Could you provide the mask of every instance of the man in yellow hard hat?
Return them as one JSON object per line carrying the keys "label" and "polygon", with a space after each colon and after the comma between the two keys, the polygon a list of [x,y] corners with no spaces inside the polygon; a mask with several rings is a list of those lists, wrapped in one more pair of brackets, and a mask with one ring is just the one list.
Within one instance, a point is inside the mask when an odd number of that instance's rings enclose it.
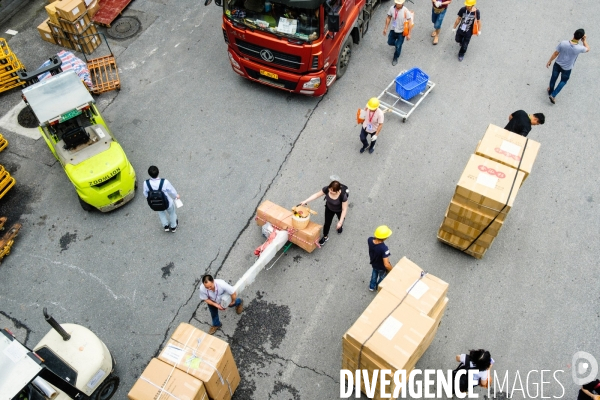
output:
{"label": "man in yellow hard hat", "polygon": [[[379,108],[380,100],[374,97],[369,100],[365,108],[361,114],[364,118],[360,135],[360,139],[363,145],[363,146],[360,150],[361,155],[368,147],[370,155],[374,152],[374,148],[384,122],[384,113]],[[370,147],[367,139],[367,135],[371,136]]]}
{"label": "man in yellow hard hat", "polygon": [[380,283],[392,268],[392,266],[389,261],[390,252],[386,244],[384,243],[386,239],[392,235],[392,231],[386,224],[381,226],[377,227],[374,233],[374,237],[369,237],[368,240],[370,263],[372,266],[372,274],[369,289],[371,291],[375,291]]}
{"label": "man in yellow hard hat", "polygon": [[460,9],[458,13],[458,16],[451,31],[456,32],[455,38],[456,42],[460,44],[460,49],[458,55],[458,60],[462,62],[475,28],[477,29],[476,35],[481,35],[481,31],[480,10],[475,8],[476,0],[465,0],[465,6]]}

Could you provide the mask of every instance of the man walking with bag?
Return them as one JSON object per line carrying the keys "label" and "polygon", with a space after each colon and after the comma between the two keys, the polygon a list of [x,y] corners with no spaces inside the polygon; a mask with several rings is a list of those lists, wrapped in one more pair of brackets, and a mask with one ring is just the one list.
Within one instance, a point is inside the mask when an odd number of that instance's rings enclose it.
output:
{"label": "man walking with bag", "polygon": [[151,178],[144,182],[143,194],[146,198],[151,209],[158,212],[160,220],[164,228],[164,232],[170,232],[175,233],[178,225],[178,221],[176,213],[176,206],[173,200],[180,198],[175,189],[169,181],[158,177],[159,171],[156,166],[152,166],[147,170]]}
{"label": "man walking with bag", "polygon": [[388,246],[383,242],[392,235],[392,231],[389,227],[382,225],[377,228],[374,233],[374,237],[369,237],[368,240],[370,263],[372,267],[372,274],[369,287],[370,292],[377,290],[379,283],[384,279],[388,272],[393,268],[389,260],[390,252]]}
{"label": "man walking with bag", "polygon": [[388,27],[391,21],[391,28],[388,37],[388,45],[395,47],[392,63],[393,66],[397,65],[398,59],[400,55],[404,39],[410,40],[411,36],[411,32],[413,25],[413,14],[404,6],[405,0],[394,0],[395,4],[391,6],[388,12],[383,33],[384,37],[387,33]]}
{"label": "man walking with bag", "polygon": [[[564,41],[560,42],[547,64],[548,69],[555,58],[550,83],[547,89],[550,101],[555,105],[556,97],[566,84],[570,77],[571,71],[579,54],[589,52],[590,48],[587,41],[584,29],[578,29],[574,34],[573,39],[569,41]],[[561,77],[560,83],[555,87],[559,74]],[[580,39],[582,44],[579,44]]]}
{"label": "man walking with bag", "polygon": [[458,55],[458,60],[462,62],[472,36],[481,34],[480,11],[474,7],[476,3],[476,0],[465,0],[465,6],[460,9],[458,13],[458,16],[451,31],[456,32],[455,41],[460,44],[460,49]]}

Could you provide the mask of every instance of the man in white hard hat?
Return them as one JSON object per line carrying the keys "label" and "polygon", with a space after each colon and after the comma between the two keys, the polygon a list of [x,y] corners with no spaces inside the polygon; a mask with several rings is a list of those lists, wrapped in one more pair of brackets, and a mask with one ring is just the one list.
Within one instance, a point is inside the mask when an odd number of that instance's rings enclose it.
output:
{"label": "man in white hard hat", "polygon": [[370,261],[373,270],[369,287],[369,291],[375,291],[380,283],[392,268],[392,266],[389,260],[390,252],[388,246],[383,242],[392,235],[392,231],[388,226],[383,225],[375,229],[374,237],[369,237],[368,241]]}
{"label": "man in white hard hat", "polygon": [[[374,148],[384,122],[384,113],[379,108],[380,100],[374,97],[368,101],[366,108],[361,112],[364,119],[361,130],[360,137],[363,146],[360,150],[361,155],[368,147],[370,155],[374,152]],[[368,134],[371,138],[370,146],[367,138]]]}
{"label": "man in white hard hat", "polygon": [[476,0],[465,0],[465,6],[460,9],[452,30],[456,32],[455,41],[460,44],[460,49],[458,55],[458,60],[462,62],[468,47],[470,40],[474,34],[481,35],[481,28],[480,13],[479,9],[475,8]]}
{"label": "man in white hard hat", "polygon": [[395,4],[391,6],[388,12],[383,33],[384,37],[387,33],[387,29],[391,21],[391,28],[388,37],[388,45],[395,47],[395,51],[393,56],[392,65],[395,66],[401,53],[402,46],[405,38],[410,41],[412,26],[412,14],[404,5],[405,0],[394,0]]}

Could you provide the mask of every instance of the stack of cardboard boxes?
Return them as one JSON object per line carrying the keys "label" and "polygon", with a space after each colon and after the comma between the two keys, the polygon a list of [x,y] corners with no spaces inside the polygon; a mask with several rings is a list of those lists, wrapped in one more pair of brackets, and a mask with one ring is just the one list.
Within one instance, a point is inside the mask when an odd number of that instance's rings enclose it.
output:
{"label": "stack of cardboard boxes", "polygon": [[310,253],[317,247],[317,242],[319,239],[322,226],[311,221],[308,224],[304,229],[297,229],[293,227],[292,220],[293,212],[267,200],[260,205],[257,211],[257,215],[256,220],[258,225],[261,226],[268,222],[278,229],[289,231],[289,241],[297,245]]}
{"label": "stack of cardboard boxes", "polygon": [[51,43],[82,52],[90,55],[101,43],[101,39],[95,26],[92,21],[92,17],[97,11],[99,7],[99,0],[50,0],[50,4],[45,7],[49,18],[37,27],[42,39]]}
{"label": "stack of cardboard boxes", "polygon": [[477,146],[476,153],[472,155],[459,181],[437,236],[439,240],[480,260],[490,247],[501,228],[523,182],[529,176],[540,147],[538,142],[529,140],[525,149],[526,138],[490,124],[483,138]]}
{"label": "stack of cardboard boxes", "polygon": [[[449,284],[430,274],[423,275],[423,270],[404,256],[380,284],[378,293],[375,298],[355,323],[342,337],[342,368],[352,371],[367,369],[371,377],[374,370],[391,370],[392,375],[398,370],[405,370],[407,377],[433,340],[448,302],[447,293]],[[393,378],[391,384],[386,390],[386,394],[393,393],[395,389]],[[380,387],[375,393],[374,399],[384,398]],[[363,379],[361,381],[362,391],[366,393]]]}
{"label": "stack of cardboard boxes", "polygon": [[[127,396],[131,400],[143,400],[156,398],[167,399],[220,400],[231,400],[232,397],[240,382],[240,376],[229,346],[226,342],[186,323],[181,323],[175,331],[157,358],[152,360]],[[173,389],[181,389],[189,392],[174,393]]]}

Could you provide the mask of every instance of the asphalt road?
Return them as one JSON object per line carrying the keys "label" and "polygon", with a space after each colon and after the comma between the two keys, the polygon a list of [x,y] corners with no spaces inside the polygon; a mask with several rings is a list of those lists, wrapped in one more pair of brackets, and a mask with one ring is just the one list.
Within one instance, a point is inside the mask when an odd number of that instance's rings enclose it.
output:
{"label": "asphalt road", "polygon": [[[80,323],[95,332],[115,355],[122,384],[115,398],[123,400],[142,370],[181,321],[208,329],[211,317],[196,295],[200,276],[208,271],[234,283],[254,261],[253,250],[264,241],[253,219],[256,208],[265,198],[290,208],[327,184],[334,173],[351,189],[350,208],[342,236],[334,233],[324,248],[309,254],[295,247],[242,294],[247,308],[240,317],[231,311],[222,315],[223,329],[216,335],[230,342],[243,379],[234,399],[338,399],[342,336],[372,300],[366,239],[380,223],[395,230],[388,242],[394,263],[404,256],[450,283],[450,304],[434,341],[417,366],[421,368],[455,368],[454,355],[479,347],[491,350],[499,376],[508,371],[511,384],[518,370],[524,383],[529,370],[557,370],[566,393],[557,384],[546,386],[545,395],[574,399],[576,387],[570,377],[573,353],[582,350],[600,358],[600,298],[595,277],[599,253],[600,191],[595,166],[599,149],[597,108],[598,32],[593,1],[567,2],[480,2],[483,35],[473,39],[462,64],[450,28],[461,2],[451,4],[437,47],[430,44],[429,2],[407,5],[417,13],[412,41],[405,42],[398,66],[391,67],[392,51],[381,34],[386,6],[377,11],[368,34],[354,50],[348,72],[321,100],[295,96],[243,80],[230,69],[220,27],[220,8],[189,0],[132,2],[126,12],[143,20],[143,31],[131,40],[110,43],[118,57],[123,90],[99,97],[97,101],[142,181],[149,165],[156,164],[182,195],[177,234],[163,233],[156,215],[150,211],[140,193],[132,203],[110,214],[86,213],[80,208],[72,186],[41,140],[30,140],[1,127],[11,145],[0,155],[0,162],[17,178],[17,184],[0,202],[0,213],[24,224],[12,252],[0,265],[0,321],[15,328],[31,347],[49,330],[41,311],[45,305],[60,322]],[[435,236],[459,176],[489,123],[504,126],[510,113],[519,109],[546,114],[546,125],[534,127],[530,137],[542,144],[533,172],[522,188],[502,231],[485,258],[478,261],[438,242]],[[426,71],[437,86],[405,124],[389,113],[374,155],[361,154],[354,114],[371,96],[377,96],[401,70],[417,66]],[[579,57],[569,83],[552,106],[545,93],[551,71],[544,67],[557,43],[584,26],[592,51]],[[11,24],[0,26],[2,32],[19,27],[8,43],[31,70],[59,49],[40,40],[35,27],[44,19],[41,0]],[[3,116],[20,101],[19,91],[0,95],[0,112]],[[322,205],[318,199],[312,205],[322,223]]]}

